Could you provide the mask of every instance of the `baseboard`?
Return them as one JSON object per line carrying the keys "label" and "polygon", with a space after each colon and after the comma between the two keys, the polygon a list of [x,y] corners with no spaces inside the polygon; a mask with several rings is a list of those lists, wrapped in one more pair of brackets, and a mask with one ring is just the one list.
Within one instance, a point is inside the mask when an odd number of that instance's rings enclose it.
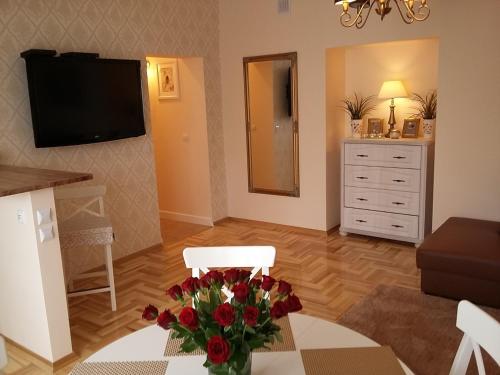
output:
{"label": "baseboard", "polygon": [[160,218],[191,223],[196,224],[210,226],[214,225],[212,218],[208,217],[199,216],[175,212],[160,210]]}

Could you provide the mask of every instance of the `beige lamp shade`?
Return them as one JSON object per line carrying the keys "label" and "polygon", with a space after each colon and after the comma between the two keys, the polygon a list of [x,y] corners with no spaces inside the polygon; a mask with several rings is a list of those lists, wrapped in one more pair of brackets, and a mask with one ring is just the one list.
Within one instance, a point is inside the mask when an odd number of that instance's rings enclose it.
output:
{"label": "beige lamp shade", "polygon": [[382,86],[378,96],[381,99],[390,99],[407,97],[408,95],[406,89],[401,81],[385,81]]}

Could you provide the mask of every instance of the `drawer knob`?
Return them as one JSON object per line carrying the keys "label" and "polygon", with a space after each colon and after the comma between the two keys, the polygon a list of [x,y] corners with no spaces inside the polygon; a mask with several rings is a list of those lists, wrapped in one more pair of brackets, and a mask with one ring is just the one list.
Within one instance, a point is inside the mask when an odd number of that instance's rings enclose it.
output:
{"label": "drawer knob", "polygon": [[365,180],[369,179],[367,178],[369,177],[360,176],[358,177],[356,177],[356,179]]}
{"label": "drawer knob", "polygon": [[397,228],[405,228],[403,226],[399,225],[392,225],[392,227]]}
{"label": "drawer knob", "polygon": [[365,158],[369,156],[365,154],[358,154],[355,156]]}
{"label": "drawer knob", "polygon": [[368,221],[358,219],[358,220],[355,221],[361,223],[365,223]]}
{"label": "drawer knob", "polygon": [[368,201],[368,199],[362,198],[355,198],[359,201]]}
{"label": "drawer knob", "polygon": [[393,179],[392,181],[394,182],[401,183],[405,182],[405,180],[397,179]]}
{"label": "drawer knob", "polygon": [[406,157],[402,156],[395,156],[392,158],[397,159],[406,159]]}
{"label": "drawer knob", "polygon": [[404,205],[404,203],[400,202],[392,202],[392,204],[397,205]]}

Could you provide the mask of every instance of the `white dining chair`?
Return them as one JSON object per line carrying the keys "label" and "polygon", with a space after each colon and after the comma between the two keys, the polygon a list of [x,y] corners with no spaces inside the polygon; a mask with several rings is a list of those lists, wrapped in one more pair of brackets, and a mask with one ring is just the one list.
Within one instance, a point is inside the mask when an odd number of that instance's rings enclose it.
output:
{"label": "white dining chair", "polygon": [[7,355],[5,342],[3,337],[1,335],[0,337],[0,374],[2,373],[1,370],[6,367],[8,360]]}
{"label": "white dining chair", "polygon": [[486,375],[483,359],[481,353],[481,347],[492,356],[492,357],[500,367],[500,323],[488,314],[470,302],[464,300],[459,303],[457,313],[457,321],[456,325],[464,334],[451,368],[450,375],[465,375],[471,358],[472,352],[474,352],[479,375]]}
{"label": "white dining chair", "polygon": [[[254,278],[260,271],[262,275],[269,275],[269,268],[274,266],[276,251],[274,247],[270,246],[224,246],[220,247],[207,247],[185,248],[183,254],[186,267],[192,269],[192,277],[200,277],[201,272],[208,273],[211,268],[252,268],[250,279]],[[225,287],[222,290],[229,300],[233,297],[233,293]]]}
{"label": "white dining chair", "polygon": [[[103,197],[106,192],[106,186],[88,186],[84,187],[55,189],[55,200],[60,201],[65,201],[68,213],[59,220],[59,236],[62,249],[79,248],[83,249],[95,246],[103,246],[105,259],[106,271],[90,272],[73,275],[68,278],[68,297],[73,297],[97,293],[110,293],[112,311],[116,311],[116,297],[112,253],[112,244],[115,239],[111,222],[105,215]],[[73,284],[74,280],[102,276],[107,276],[108,286],[86,289],[74,290]]]}

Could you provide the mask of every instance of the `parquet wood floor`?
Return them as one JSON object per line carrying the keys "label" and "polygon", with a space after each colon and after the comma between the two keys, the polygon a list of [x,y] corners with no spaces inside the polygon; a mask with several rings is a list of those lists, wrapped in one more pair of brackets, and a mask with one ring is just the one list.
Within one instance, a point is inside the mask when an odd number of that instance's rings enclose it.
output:
{"label": "parquet wood floor", "polygon": [[[75,361],[80,361],[109,343],[146,325],[141,319],[141,313],[144,306],[150,303],[171,308],[178,311],[179,307],[163,294],[165,289],[189,276],[182,259],[182,249],[187,246],[245,245],[274,245],[277,249],[276,265],[270,272],[276,278],[283,278],[291,282],[297,295],[301,297],[304,307],[303,313],[334,321],[351,306],[380,284],[396,285],[409,288],[419,288],[419,273],[415,265],[415,249],[409,245],[361,236],[341,237],[337,231],[328,235],[321,232],[272,224],[233,219],[227,219],[214,227],[200,231],[196,227],[195,234],[186,233],[187,237],[174,242],[166,241],[163,246],[114,263],[118,308],[114,313],[110,310],[109,297],[105,294],[90,295],[70,300],[70,319],[74,352],[78,357]],[[12,345],[8,345],[9,364],[5,370],[5,374],[49,374],[53,372],[45,364]],[[55,374],[67,374],[76,362],[71,362]],[[163,222],[163,232],[168,234],[168,223]]]}

